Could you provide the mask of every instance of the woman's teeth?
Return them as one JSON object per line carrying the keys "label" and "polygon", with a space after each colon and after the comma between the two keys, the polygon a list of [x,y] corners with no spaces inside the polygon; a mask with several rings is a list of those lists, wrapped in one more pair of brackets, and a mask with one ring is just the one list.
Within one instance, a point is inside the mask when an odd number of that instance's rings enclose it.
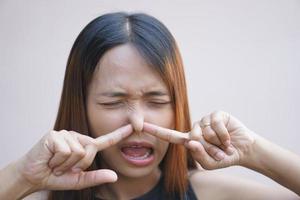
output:
{"label": "woman's teeth", "polygon": [[129,158],[136,160],[141,160],[146,159],[151,153],[149,152],[151,151],[147,152],[145,155],[141,156],[136,157],[138,156],[132,156],[128,155]]}
{"label": "woman's teeth", "polygon": [[151,148],[142,147],[138,146],[131,146],[129,147],[125,147],[120,150],[128,157],[128,158],[136,160],[142,160],[147,158],[153,153],[153,149]]}

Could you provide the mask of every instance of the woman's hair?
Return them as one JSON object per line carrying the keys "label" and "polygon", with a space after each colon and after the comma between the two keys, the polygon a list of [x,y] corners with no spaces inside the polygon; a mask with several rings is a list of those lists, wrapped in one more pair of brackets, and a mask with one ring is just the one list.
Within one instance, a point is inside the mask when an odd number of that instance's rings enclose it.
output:
{"label": "woman's hair", "polygon": [[[159,21],[153,17],[146,14],[140,13],[130,14],[122,12],[104,14],[90,22],[81,32],[77,38],[71,50],[67,63],[62,94],[57,117],[55,123],[54,130],[72,130],[90,136],[89,127],[87,117],[86,101],[89,85],[92,79],[93,73],[99,61],[105,52],[119,45],[125,44],[129,44],[136,48],[151,67],[158,72],[169,89],[175,113],[175,129],[184,132],[189,131],[191,127],[185,79],[183,65],[180,54],[174,38],[165,26]],[[195,163],[190,154],[182,145],[170,144],[168,148],[167,152],[160,165],[164,179],[164,188],[171,196],[175,194],[182,196],[187,188],[187,180],[188,169],[195,168]],[[89,188],[77,191],[52,191],[49,198],[54,200],[67,199],[89,200],[94,198],[95,188]],[[98,156],[88,170],[95,170],[102,159]]]}

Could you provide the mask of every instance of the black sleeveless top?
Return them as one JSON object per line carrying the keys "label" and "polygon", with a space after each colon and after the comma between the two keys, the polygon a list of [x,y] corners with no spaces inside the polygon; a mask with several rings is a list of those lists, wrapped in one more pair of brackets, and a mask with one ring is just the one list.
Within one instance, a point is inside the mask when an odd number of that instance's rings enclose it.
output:
{"label": "black sleeveless top", "polygon": [[[154,188],[147,193],[137,198],[133,199],[134,200],[153,200],[160,199],[164,200],[168,199],[173,200],[180,200],[180,196],[175,194],[174,196],[168,196],[168,195],[164,190],[163,182],[163,178],[160,178],[159,182],[158,182]],[[189,181],[188,183],[188,187],[183,199],[184,200],[197,200],[197,198],[194,192],[190,183]]]}
{"label": "black sleeveless top", "polygon": [[[163,182],[163,178],[160,178],[159,182],[155,185],[155,187],[145,194],[137,198],[136,198],[132,200],[168,200],[166,199],[173,200],[180,200],[180,196],[175,194],[176,195],[170,196],[167,194],[168,193],[164,191]],[[197,200],[197,198],[194,192],[190,183],[189,181],[188,183],[188,187],[183,199],[184,200]],[[100,198],[96,198],[93,200],[100,200]]]}

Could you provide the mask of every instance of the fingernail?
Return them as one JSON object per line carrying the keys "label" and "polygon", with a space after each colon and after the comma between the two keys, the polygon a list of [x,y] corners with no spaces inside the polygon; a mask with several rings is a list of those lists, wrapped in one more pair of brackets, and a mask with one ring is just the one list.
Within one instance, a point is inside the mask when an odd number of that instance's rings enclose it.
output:
{"label": "fingernail", "polygon": [[215,155],[218,160],[220,160],[224,159],[225,155],[223,152],[219,152]]}
{"label": "fingernail", "polygon": [[226,149],[226,153],[227,151],[229,155],[230,153],[230,155],[234,153],[234,148],[230,146]]}
{"label": "fingernail", "polygon": [[61,171],[57,171],[53,173],[57,176],[59,176],[63,174],[63,172]]}

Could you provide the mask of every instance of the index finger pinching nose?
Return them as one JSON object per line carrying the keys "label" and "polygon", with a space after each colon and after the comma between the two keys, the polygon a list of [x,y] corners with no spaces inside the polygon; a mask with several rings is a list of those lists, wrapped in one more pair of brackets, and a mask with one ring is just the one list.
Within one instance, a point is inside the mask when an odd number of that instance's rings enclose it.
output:
{"label": "index finger pinching nose", "polygon": [[157,126],[157,125],[152,124],[144,122],[144,124],[143,131],[144,131],[161,139],[172,143],[179,144],[184,144],[189,138],[188,134],[174,130],[169,129]]}
{"label": "index finger pinching nose", "polygon": [[126,125],[117,129],[112,132],[108,133],[97,138],[95,138],[95,141],[98,151],[100,151],[113,145],[119,142],[123,139],[130,135],[133,131],[132,125],[130,124]]}

